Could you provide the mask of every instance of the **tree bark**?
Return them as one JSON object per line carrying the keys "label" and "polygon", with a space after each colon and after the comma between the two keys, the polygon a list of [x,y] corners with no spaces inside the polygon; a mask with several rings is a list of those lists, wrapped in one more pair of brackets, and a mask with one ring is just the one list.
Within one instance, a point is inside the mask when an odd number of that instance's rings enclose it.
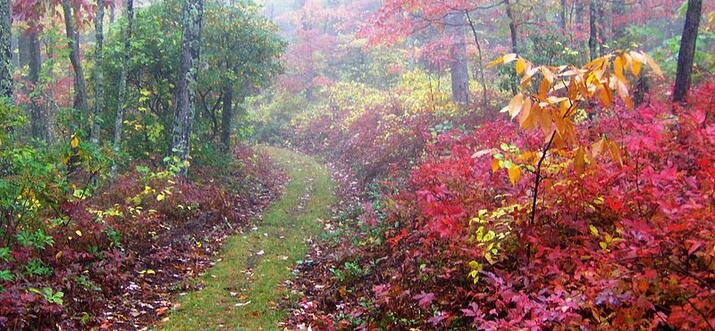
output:
{"label": "tree bark", "polygon": [[595,59],[597,55],[597,29],[596,22],[597,10],[595,2],[597,0],[589,0],[589,38],[588,42],[589,50],[589,55],[591,60]]}
{"label": "tree bark", "polygon": [[125,15],[127,23],[125,33],[123,55],[123,64],[120,74],[117,109],[115,117],[115,124],[112,150],[114,154],[114,160],[110,172],[110,178],[115,178],[117,173],[117,165],[116,160],[118,157],[121,147],[123,120],[123,116],[125,109],[127,74],[128,66],[130,58],[130,42],[132,38],[134,13],[133,4],[133,0],[126,0]]}
{"label": "tree bark", "polygon": [[23,31],[19,33],[17,45],[18,55],[17,64],[18,68],[23,68],[29,64],[30,56],[30,38],[31,28],[28,28]]}
{"label": "tree bark", "polygon": [[69,0],[62,0],[62,6],[66,31],[66,35],[68,39],[68,45],[70,49],[70,53],[69,57],[74,71],[74,100],[73,104],[74,108],[86,114],[89,112],[88,103],[88,99],[80,55],[80,46],[79,35],[74,26],[74,14]]}
{"label": "tree bark", "polygon": [[48,117],[40,101],[40,88],[38,85],[41,66],[42,64],[40,44],[38,36],[39,32],[37,27],[30,27],[26,32],[28,36],[28,59],[29,71],[28,78],[31,88],[29,92],[31,101],[31,108],[30,112],[31,120],[31,129],[32,137],[38,140],[47,142],[49,141],[48,126]]}
{"label": "tree bark", "polygon": [[613,12],[612,18],[613,38],[616,40],[621,39],[625,34],[625,26],[623,18],[626,13],[626,0],[615,0],[613,3],[612,14]]}
{"label": "tree bark", "polygon": [[567,23],[567,11],[568,9],[567,0],[560,0],[560,26],[562,30],[562,33],[566,33]]}
{"label": "tree bark", "polygon": [[469,81],[465,35],[465,26],[466,24],[464,15],[461,11],[450,14],[447,18],[447,23],[452,44],[450,50],[450,70],[451,80],[452,100],[457,103],[465,105],[469,103],[469,90],[468,85]]}
{"label": "tree bark", "polygon": [[11,100],[13,93],[13,85],[11,73],[11,62],[12,58],[11,43],[11,0],[0,0],[0,97],[5,97]]}
{"label": "tree bark", "polygon": [[116,5],[114,1],[111,1],[109,5],[109,20],[110,24],[114,24],[116,17]]}
{"label": "tree bark", "polygon": [[465,15],[467,19],[470,26],[477,49],[478,61],[478,71],[480,82],[483,92],[483,103],[484,107],[487,107],[489,102],[488,97],[486,79],[485,81],[482,50],[481,47],[474,23],[468,11],[465,11]]}
{"label": "tree bark", "polygon": [[95,60],[94,77],[95,81],[94,88],[94,101],[92,121],[92,128],[90,134],[90,141],[97,146],[99,143],[101,133],[100,122],[101,111],[104,103],[104,86],[103,63],[103,50],[104,36],[103,32],[104,10],[104,0],[97,0],[97,8],[95,16],[95,40],[96,44],[95,51]]}
{"label": "tree bark", "polygon": [[702,12],[702,0],[688,0],[688,5],[684,27],[682,35],[678,57],[677,71],[673,97],[673,102],[685,102],[686,97],[691,84],[691,77],[693,64],[696,48],[696,44],[700,20]]}
{"label": "tree bark", "polygon": [[222,148],[225,153],[230,153],[230,147],[231,123],[233,116],[233,86],[231,82],[227,81],[224,85],[223,98],[222,105],[223,103],[222,117],[221,140]]}
{"label": "tree bark", "polygon": [[[503,0],[506,7],[506,13],[509,20],[509,26],[511,39],[512,51],[515,54],[519,54],[518,49],[518,35],[517,26],[514,17],[512,6],[510,0]],[[517,90],[517,81],[516,83],[517,78],[515,73],[511,85],[512,94],[516,96]]]}
{"label": "tree bark", "polygon": [[173,125],[171,151],[183,161],[189,160],[190,142],[190,138],[192,129],[194,113],[195,86],[197,77],[198,66],[198,62],[200,54],[200,44],[202,28],[203,10],[203,0],[187,0],[184,5],[182,21],[183,31],[180,60],[179,73],[176,92],[176,108],[173,119]]}

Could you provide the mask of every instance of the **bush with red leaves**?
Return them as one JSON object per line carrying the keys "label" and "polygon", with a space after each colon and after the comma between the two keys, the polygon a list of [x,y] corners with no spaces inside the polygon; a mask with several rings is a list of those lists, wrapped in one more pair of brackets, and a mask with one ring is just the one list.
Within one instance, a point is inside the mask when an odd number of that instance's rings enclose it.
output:
{"label": "bush with red leaves", "polygon": [[380,223],[388,229],[382,237],[363,232],[352,238],[358,244],[339,252],[329,251],[320,264],[305,270],[301,278],[321,277],[323,286],[315,287],[299,282],[306,296],[292,323],[308,323],[319,329],[430,328],[502,330],[507,329],[570,329],[574,328],[637,329],[713,329],[715,322],[715,176],[715,81],[693,90],[689,105],[673,109],[669,102],[656,102],[639,107],[636,111],[621,110],[581,123],[581,140],[605,135],[620,146],[621,160],[602,156],[579,175],[570,161],[555,154],[547,160],[549,167],[560,167],[567,170],[547,172],[538,201],[536,222],[529,223],[534,174],[528,172],[517,185],[512,185],[505,170],[493,168],[490,151],[499,150],[506,156],[516,150],[532,150],[543,141],[543,136],[525,134],[510,123],[498,120],[485,123],[472,134],[444,134],[426,148],[425,156],[405,180],[399,181],[382,197],[385,215]]}

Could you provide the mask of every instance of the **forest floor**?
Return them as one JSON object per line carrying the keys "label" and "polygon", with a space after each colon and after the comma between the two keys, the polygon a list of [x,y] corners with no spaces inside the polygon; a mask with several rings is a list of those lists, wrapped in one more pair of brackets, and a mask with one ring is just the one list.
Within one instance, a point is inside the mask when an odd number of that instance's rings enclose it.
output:
{"label": "forest floor", "polygon": [[273,147],[265,147],[274,161],[288,172],[289,179],[282,196],[264,213],[263,220],[252,228],[227,240],[222,253],[214,266],[202,277],[193,280],[201,289],[181,296],[175,310],[158,325],[158,329],[169,330],[271,330],[282,329],[280,323],[287,318],[279,306],[282,299],[290,295],[285,284],[292,278],[295,264],[303,258],[322,231],[321,219],[328,219],[334,199],[332,182],[327,169],[304,154]]}

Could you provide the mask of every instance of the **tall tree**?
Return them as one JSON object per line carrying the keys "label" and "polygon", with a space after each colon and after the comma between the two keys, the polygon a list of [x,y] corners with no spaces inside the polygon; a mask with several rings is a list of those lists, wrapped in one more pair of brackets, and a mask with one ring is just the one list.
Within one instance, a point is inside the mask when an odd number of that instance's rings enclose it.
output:
{"label": "tall tree", "polygon": [[222,148],[222,150],[226,153],[230,152],[230,148],[231,124],[233,116],[233,91],[234,89],[233,82],[227,80],[224,84],[224,89],[222,94],[223,98],[222,102],[223,106],[222,113],[222,124],[220,137]]}
{"label": "tall tree", "polygon": [[597,57],[597,31],[598,33],[597,26],[597,9],[596,5],[595,0],[589,0],[589,38],[588,40],[589,54],[591,61]]}
{"label": "tall tree", "polygon": [[68,39],[68,45],[70,49],[69,57],[74,71],[74,100],[73,104],[74,108],[86,114],[89,112],[88,103],[88,99],[81,59],[79,34],[74,25],[75,18],[73,9],[69,0],[62,0],[62,7],[64,15],[64,20],[66,31],[66,35]]}
{"label": "tall tree", "polygon": [[104,10],[104,0],[97,0],[97,8],[95,16],[95,35],[96,45],[95,49],[94,90],[94,100],[91,132],[90,141],[95,144],[99,144],[100,134],[100,116],[102,107],[104,103],[104,86],[103,63],[103,51],[104,36],[103,32]]}
{"label": "tall tree", "polygon": [[684,102],[691,84],[691,77],[699,26],[702,13],[702,0],[688,0],[686,16],[682,34],[678,58],[676,78],[673,96],[673,102]]}
{"label": "tall tree", "polygon": [[449,13],[446,19],[447,26],[449,30],[449,35],[451,39],[450,58],[450,70],[451,80],[452,100],[457,103],[462,104],[469,104],[469,93],[468,84],[469,80],[467,60],[467,56],[465,36],[465,27],[466,23],[464,13],[461,11]]}
{"label": "tall tree", "polygon": [[475,43],[477,50],[478,70],[478,74],[482,88],[483,105],[487,106],[489,101],[488,100],[487,86],[485,77],[484,72],[483,55],[481,46],[474,22],[471,17],[468,10],[465,10],[465,15],[467,19],[472,32]]}
{"label": "tall tree", "polygon": [[183,34],[182,39],[179,70],[176,92],[176,108],[174,114],[172,136],[171,151],[183,161],[187,161],[189,157],[190,145],[190,139],[193,122],[194,112],[195,88],[198,69],[198,62],[200,54],[201,35],[203,23],[204,0],[187,0],[184,5],[182,17]]}
{"label": "tall tree", "polygon": [[[509,25],[511,42],[512,52],[515,54],[519,54],[518,49],[518,36],[517,25],[516,23],[512,5],[510,0],[504,0],[503,2],[505,6],[506,14],[509,20]],[[511,85],[512,94],[516,96],[517,90],[517,79],[515,75]]]}
{"label": "tall tree", "polygon": [[12,57],[11,44],[11,9],[10,0],[0,0],[0,96],[3,97],[12,98],[13,90],[13,84],[11,74],[11,61]]}
{"label": "tall tree", "polygon": [[[115,121],[113,143],[112,149],[116,159],[120,153],[123,122],[123,115],[126,107],[125,102],[126,96],[127,72],[127,68],[129,64],[130,56],[130,43],[132,38],[134,15],[133,0],[126,0],[124,13],[127,24],[124,33],[124,40],[122,65],[120,73],[117,108],[115,117]],[[117,165],[115,160],[112,165],[110,172],[110,178],[115,178],[117,173]]]}
{"label": "tall tree", "polygon": [[40,87],[38,86],[41,66],[42,64],[41,51],[39,37],[39,27],[35,26],[31,26],[27,32],[28,36],[29,68],[28,80],[32,89],[30,92],[31,106],[30,114],[31,116],[31,130],[33,138],[44,141],[49,141],[48,126],[48,117],[39,97]]}

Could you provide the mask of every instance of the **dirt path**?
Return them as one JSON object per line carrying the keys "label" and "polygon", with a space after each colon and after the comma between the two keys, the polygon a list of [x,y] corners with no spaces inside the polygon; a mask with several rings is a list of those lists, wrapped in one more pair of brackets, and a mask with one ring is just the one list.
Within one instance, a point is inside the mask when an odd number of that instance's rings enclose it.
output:
{"label": "dirt path", "polygon": [[278,148],[266,147],[272,158],[288,172],[289,180],[283,196],[268,209],[259,225],[231,238],[227,242],[220,260],[199,280],[203,286],[202,290],[189,293],[181,297],[179,308],[171,313],[157,328],[165,330],[280,330],[279,322],[284,319],[284,312],[277,309],[279,300],[285,295],[284,281],[290,279],[295,262],[305,256],[310,240],[316,240],[322,229],[318,219],[327,218],[333,199],[331,181],[327,170],[306,155]]}

